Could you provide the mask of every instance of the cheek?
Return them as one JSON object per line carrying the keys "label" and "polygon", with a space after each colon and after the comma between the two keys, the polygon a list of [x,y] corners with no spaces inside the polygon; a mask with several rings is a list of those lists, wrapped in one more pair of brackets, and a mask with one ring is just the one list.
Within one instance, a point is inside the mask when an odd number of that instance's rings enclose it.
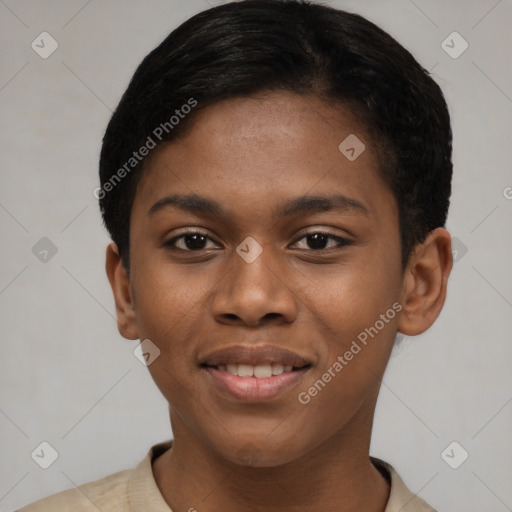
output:
{"label": "cheek", "polygon": [[[158,357],[148,368],[155,382],[164,396],[173,403],[182,399],[179,390],[186,386],[190,377],[191,365],[196,359],[197,342],[204,334],[202,330],[204,312],[207,306],[208,294],[208,286],[203,277],[197,273],[181,271],[176,265],[173,269],[168,265],[157,266],[148,264],[141,273],[133,275],[136,318],[141,340],[148,339],[155,344],[160,352]],[[204,345],[203,339],[199,345]]]}
{"label": "cheek", "polygon": [[[375,398],[392,350],[396,328],[397,313],[388,302],[382,300],[382,307],[374,300],[354,305],[354,301],[341,297],[337,305],[327,301],[323,305],[323,316],[317,318],[316,325],[320,327],[319,332],[325,343],[325,349],[321,354],[321,358],[307,387],[297,389],[297,401],[304,410],[311,428],[305,428],[304,435],[315,434],[315,431],[329,433],[348,423],[364,403],[369,403]],[[318,418],[322,421],[311,422],[311,418]],[[384,321],[380,315],[384,315]]]}
{"label": "cheek", "polygon": [[[372,265],[365,264],[365,268],[354,265],[341,267],[336,271],[331,270],[328,278],[316,280],[315,285],[310,294],[307,307],[319,339],[324,341],[324,345],[315,377],[315,382],[321,381],[310,393],[306,389],[307,395],[318,393],[318,407],[328,407],[334,403],[349,404],[356,407],[383,375],[393,346],[397,325],[398,311],[401,307],[397,300],[399,296],[399,267],[390,270],[389,263],[384,255],[380,259],[376,259]],[[352,407],[345,408],[340,406],[339,415],[349,414]]]}
{"label": "cheek", "polygon": [[191,267],[187,266],[172,265],[162,257],[152,259],[149,255],[145,259],[145,263],[140,272],[135,272],[132,277],[136,316],[141,335],[148,337],[153,336],[162,343],[170,339],[180,340],[179,332],[197,316],[204,306],[207,295],[208,285],[205,278],[206,274],[191,271]]}
{"label": "cheek", "polygon": [[357,335],[361,330],[374,324],[392,305],[400,295],[400,286],[401,282],[398,270],[388,267],[386,261],[375,262],[363,261],[359,262],[353,261],[346,265],[333,266],[316,271],[315,276],[311,275],[307,286],[301,285],[302,300],[312,316],[314,321],[326,327],[326,332],[345,340]]}

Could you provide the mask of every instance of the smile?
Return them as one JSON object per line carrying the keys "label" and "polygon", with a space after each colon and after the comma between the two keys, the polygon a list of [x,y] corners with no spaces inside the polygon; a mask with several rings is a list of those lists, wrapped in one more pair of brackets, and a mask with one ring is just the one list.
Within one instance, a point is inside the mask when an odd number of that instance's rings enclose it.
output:
{"label": "smile", "polygon": [[295,368],[291,365],[267,364],[254,366],[243,364],[234,364],[224,365],[215,366],[201,366],[214,389],[230,400],[253,403],[276,399],[292,389],[299,385],[311,367],[310,363],[302,368]]}
{"label": "smile", "polygon": [[301,369],[301,367],[295,367],[291,365],[285,365],[277,363],[256,365],[257,366],[246,364],[238,364],[221,364],[214,366],[208,366],[206,367],[214,368],[222,372],[226,372],[232,375],[242,377],[268,378],[273,376],[277,376],[287,372],[297,371]]}

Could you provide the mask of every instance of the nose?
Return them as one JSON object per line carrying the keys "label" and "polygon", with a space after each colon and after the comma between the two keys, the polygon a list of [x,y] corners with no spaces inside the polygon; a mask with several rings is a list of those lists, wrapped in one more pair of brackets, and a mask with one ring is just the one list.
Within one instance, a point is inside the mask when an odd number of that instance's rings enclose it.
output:
{"label": "nose", "polygon": [[235,252],[233,256],[233,263],[230,271],[221,281],[215,294],[212,307],[214,317],[219,323],[255,327],[270,322],[280,324],[292,323],[295,319],[297,314],[297,295],[293,290],[286,272],[278,263],[271,250],[266,249],[252,262],[246,261]]}

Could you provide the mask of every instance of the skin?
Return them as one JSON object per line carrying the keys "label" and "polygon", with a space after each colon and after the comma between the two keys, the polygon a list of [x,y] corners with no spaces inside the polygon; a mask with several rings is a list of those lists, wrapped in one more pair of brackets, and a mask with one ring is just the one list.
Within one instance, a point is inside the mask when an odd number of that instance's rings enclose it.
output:
{"label": "skin", "polygon": [[[423,244],[417,245],[403,273],[396,200],[379,175],[375,148],[365,129],[348,110],[313,96],[301,96],[288,92],[273,92],[255,97],[226,100],[201,110],[183,137],[153,152],[135,196],[130,227],[130,277],[126,273],[114,242],[107,247],[106,268],[115,298],[119,332],[128,339],[150,339],[162,351],[148,369],[169,404],[174,446],[153,462],[154,477],[165,500],[175,512],[194,509],[213,511],[268,510],[384,511],[389,495],[388,483],[368,460],[373,417],[380,386],[397,331],[412,336],[424,332],[437,318],[445,301],[447,281],[452,265],[450,235],[443,227],[432,231]],[[228,398],[213,387],[198,361],[213,349],[239,344],[255,345],[265,342],[289,349],[312,361],[312,366],[297,387],[267,402],[247,403]],[[298,392],[307,391],[366,328],[373,325],[395,302],[403,308],[306,406],[298,402]],[[305,194],[328,196],[336,192],[361,202],[369,213],[357,209],[303,212],[293,217],[274,216],[274,210],[285,201]],[[204,216],[169,207],[148,215],[150,207],[169,194],[194,194],[218,201],[226,208],[226,216]],[[364,142],[366,149],[355,161],[349,161],[337,147],[351,132]],[[210,237],[188,249],[182,237],[173,249],[162,244],[194,226]],[[248,235],[256,239],[264,251],[253,263],[247,263],[235,250]],[[320,230],[351,241],[350,245],[340,246],[336,239],[326,238],[320,249],[306,237]]]}

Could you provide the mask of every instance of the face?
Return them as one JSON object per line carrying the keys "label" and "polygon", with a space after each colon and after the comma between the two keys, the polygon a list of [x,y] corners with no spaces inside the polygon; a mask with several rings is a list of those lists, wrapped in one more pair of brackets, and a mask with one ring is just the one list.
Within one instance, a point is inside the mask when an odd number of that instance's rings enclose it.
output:
{"label": "face", "polygon": [[186,135],[154,153],[138,189],[132,211],[130,235],[131,274],[129,283],[134,315],[131,336],[151,340],[161,353],[149,366],[151,375],[170,405],[174,435],[183,432],[198,439],[216,453],[230,460],[242,460],[246,451],[252,464],[278,465],[307,454],[326,441],[370,422],[378,388],[395,339],[403,284],[397,206],[391,191],[379,176],[375,149],[364,128],[349,111],[314,97],[277,92],[254,98],[229,99],[201,111]]}

